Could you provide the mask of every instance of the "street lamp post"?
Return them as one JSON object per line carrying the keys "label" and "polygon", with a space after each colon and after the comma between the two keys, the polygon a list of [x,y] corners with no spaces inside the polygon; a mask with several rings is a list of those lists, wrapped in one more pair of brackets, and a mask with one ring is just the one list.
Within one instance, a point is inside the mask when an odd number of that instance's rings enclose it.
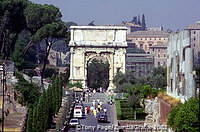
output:
{"label": "street lamp post", "polygon": [[1,77],[2,91],[2,97],[3,95],[2,100],[2,132],[4,132],[4,94],[5,80],[5,69],[4,65],[0,65],[0,71],[2,75]]}

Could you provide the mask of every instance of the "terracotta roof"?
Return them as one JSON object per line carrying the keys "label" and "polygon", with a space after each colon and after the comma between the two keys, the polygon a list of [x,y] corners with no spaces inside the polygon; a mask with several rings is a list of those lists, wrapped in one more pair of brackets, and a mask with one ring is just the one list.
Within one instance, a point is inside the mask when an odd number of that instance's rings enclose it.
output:
{"label": "terracotta roof", "polygon": [[200,21],[197,22],[197,23],[187,26],[186,29],[191,30],[196,30],[194,29],[200,30]]}
{"label": "terracotta roof", "polygon": [[132,32],[127,35],[130,37],[141,37],[139,36],[144,37],[168,37],[169,35],[169,33],[164,31],[135,31],[137,32]]}

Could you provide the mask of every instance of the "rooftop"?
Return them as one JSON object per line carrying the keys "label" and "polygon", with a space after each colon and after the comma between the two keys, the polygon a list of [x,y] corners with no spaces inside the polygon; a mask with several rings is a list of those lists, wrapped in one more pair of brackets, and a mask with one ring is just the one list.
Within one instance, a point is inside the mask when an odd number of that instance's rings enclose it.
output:
{"label": "rooftop", "polygon": [[199,21],[194,24],[190,25],[186,27],[186,30],[200,30],[200,21]]}
{"label": "rooftop", "polygon": [[123,26],[70,26],[70,29],[82,29],[95,30],[116,30],[114,29],[123,30],[127,30],[127,27]]}
{"label": "rooftop", "polygon": [[169,35],[169,33],[165,31],[153,31],[147,30],[149,31],[140,31],[132,32],[127,35],[129,37],[168,37]]}

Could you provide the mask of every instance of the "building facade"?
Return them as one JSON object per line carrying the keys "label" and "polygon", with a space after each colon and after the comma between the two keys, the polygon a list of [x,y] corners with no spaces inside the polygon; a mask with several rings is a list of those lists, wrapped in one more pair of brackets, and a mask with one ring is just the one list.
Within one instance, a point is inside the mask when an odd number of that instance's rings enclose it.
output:
{"label": "building facade", "polygon": [[167,94],[171,96],[179,99],[183,102],[191,97],[195,96],[196,89],[195,84],[195,77],[193,73],[194,69],[193,65],[194,63],[193,58],[193,52],[194,50],[190,42],[191,40],[189,31],[185,30],[178,33],[174,33],[170,35],[169,40],[168,50],[167,52],[168,56],[167,63]]}
{"label": "building facade", "polygon": [[127,40],[130,44],[131,43],[137,47],[143,49],[146,53],[150,53],[150,48],[151,46],[167,44],[168,42],[169,33],[164,31],[153,31],[150,30],[146,31],[140,31],[132,32],[127,35]]}
{"label": "building facade", "polygon": [[193,53],[194,65],[196,67],[200,67],[200,21],[196,22],[195,24],[188,26],[185,30],[189,31],[190,37],[191,48],[193,49]]}
{"label": "building facade", "polygon": [[126,56],[126,70],[129,71],[134,71],[135,78],[136,77],[140,77],[148,75],[152,72],[153,66],[153,59],[151,55],[150,54],[140,53],[127,53]]}
{"label": "building facade", "polygon": [[167,63],[167,44],[160,44],[162,45],[158,45],[150,46],[150,54],[152,54],[154,61],[154,67],[160,67],[158,66],[166,67]]}

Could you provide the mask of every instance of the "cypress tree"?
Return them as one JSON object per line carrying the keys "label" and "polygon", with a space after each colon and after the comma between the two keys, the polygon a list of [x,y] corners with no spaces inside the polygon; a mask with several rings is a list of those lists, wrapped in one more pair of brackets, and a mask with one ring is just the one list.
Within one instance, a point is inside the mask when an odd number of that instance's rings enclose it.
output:
{"label": "cypress tree", "polygon": [[59,79],[60,78],[56,77],[56,83],[55,81],[56,86],[55,84],[56,88],[55,86],[56,99],[56,113],[58,113],[59,107],[59,90],[60,92],[59,88],[60,90],[59,85]]}
{"label": "cypress tree", "polygon": [[48,117],[49,115],[48,120],[48,126],[49,124],[48,128],[50,125],[52,120],[53,112],[53,104],[52,99],[53,101],[52,92],[52,86],[51,84],[47,90],[47,98],[48,112]]}
{"label": "cypress tree", "polygon": [[48,98],[47,100],[47,94],[46,90],[43,94],[44,105],[43,109],[44,115],[44,129],[46,130],[48,127],[48,122],[49,118],[48,120],[49,117],[49,113],[48,115],[49,111],[49,106],[47,102]]}
{"label": "cypress tree", "polygon": [[56,86],[55,79],[52,83],[52,91],[51,89],[52,96],[52,100],[53,114],[57,113],[56,112],[56,101],[57,103],[56,98],[57,98],[56,95]]}
{"label": "cypress tree", "polygon": [[26,131],[28,132],[32,132],[33,130],[32,131],[33,120],[34,116],[33,118],[33,107],[30,107],[28,113],[27,127]]}
{"label": "cypress tree", "polygon": [[45,111],[46,113],[45,108],[45,92],[42,96],[41,95],[39,100],[37,112],[38,112],[37,115],[38,113],[37,127],[37,131],[39,132],[43,132],[47,129],[44,127],[46,127],[45,123],[47,122],[45,122],[46,118],[46,114]]}
{"label": "cypress tree", "polygon": [[33,117],[32,128],[32,132],[37,132],[37,126],[38,116],[37,112],[38,106],[36,103],[36,105],[33,109]]}

